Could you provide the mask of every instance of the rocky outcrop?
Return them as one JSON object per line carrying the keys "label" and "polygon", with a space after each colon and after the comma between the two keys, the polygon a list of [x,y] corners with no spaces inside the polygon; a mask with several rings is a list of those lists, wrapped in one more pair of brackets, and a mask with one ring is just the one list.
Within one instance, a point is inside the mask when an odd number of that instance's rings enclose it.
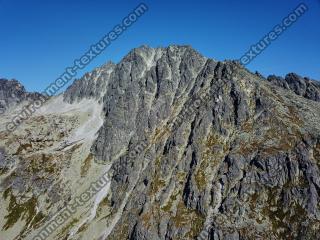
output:
{"label": "rocky outcrop", "polygon": [[[284,93],[268,84],[258,75],[252,74],[235,62],[217,62],[203,57],[190,48],[173,46],[166,49],[152,49],[144,47],[133,51],[117,66],[111,76],[109,89],[104,100],[104,106],[106,118],[93,149],[96,159],[112,164],[113,172],[111,206],[113,216],[122,215],[113,229],[107,236],[112,239],[193,239],[200,235],[209,225],[211,230],[206,239],[284,239],[301,237],[301,232],[308,233],[311,238],[316,236],[315,229],[319,228],[319,185],[311,180],[312,176],[319,180],[319,158],[309,154],[317,150],[319,135],[319,126],[316,122],[320,115],[319,106],[300,99],[289,91]],[[306,89],[303,93],[294,75],[287,75],[286,84],[297,94],[313,99]],[[192,110],[187,115],[183,112],[193,104],[188,100],[204,92],[210,96],[209,100]],[[182,117],[184,122],[177,128],[169,129],[170,123],[179,121]],[[151,102],[145,100],[151,97]],[[298,110],[303,106],[304,111]]]}
{"label": "rocky outcrop", "polygon": [[39,99],[42,95],[38,93],[30,93],[25,90],[24,86],[20,85],[22,84],[16,80],[14,80],[0,79],[0,113],[6,112],[5,111],[5,110],[20,103],[24,101],[33,101]]}
{"label": "rocky outcrop", "polygon": [[108,79],[110,78],[110,75],[114,68],[116,64],[109,62],[101,67],[95,69],[91,72],[85,74],[81,79],[75,80],[73,84],[67,88],[67,89],[64,93],[64,100],[69,103],[72,103],[76,101],[80,101],[86,98],[91,98],[99,100],[104,96],[108,83]]}
{"label": "rocky outcrop", "polygon": [[[45,139],[53,139],[49,146],[38,144],[36,136],[42,134],[43,130],[38,133],[33,130],[32,138],[18,137],[20,143],[27,141],[33,145],[15,154],[19,161],[18,169],[22,177],[13,176],[3,181],[2,187],[24,195],[31,194],[23,186],[28,184],[37,200],[37,210],[46,216],[51,216],[69,200],[74,199],[83,187],[107,171],[111,183],[101,190],[89,204],[85,204],[63,227],[52,234],[49,239],[185,239],[221,240],[226,239],[319,239],[318,234],[320,227],[320,123],[319,83],[289,73],[284,79],[270,75],[266,80],[259,74],[253,74],[235,61],[217,61],[204,57],[189,46],[171,46],[167,48],[152,48],[143,46],[133,50],[117,64],[110,63],[94,70],[75,82],[64,93],[60,108],[75,108],[77,114],[62,110],[55,117],[61,116],[59,128],[63,128],[67,136],[53,130],[52,114],[45,115],[46,122]],[[89,110],[95,101],[101,104],[103,125],[94,129],[98,134],[85,135],[88,126],[99,125],[90,120],[92,113],[82,112],[85,105]],[[15,160],[5,160],[6,151],[19,148],[11,137],[4,135],[5,143],[0,152],[0,166],[7,175]],[[27,226],[20,236],[30,238],[46,223],[34,222],[27,218]],[[34,165],[37,160],[49,171],[38,169],[32,174],[28,174],[28,161]],[[54,167],[43,161],[49,157]],[[81,145],[82,138],[86,139],[86,148]],[[52,99],[51,108],[58,104]],[[83,125],[84,117],[90,119]],[[40,199],[46,199],[45,205]],[[11,192],[6,193],[8,199]]]}
{"label": "rocky outcrop", "polygon": [[271,82],[276,85],[294,92],[298,95],[306,98],[311,100],[320,102],[320,84],[318,81],[312,80],[306,77],[302,77],[294,73],[289,73],[284,78],[273,75],[271,75],[266,79],[270,82]]}

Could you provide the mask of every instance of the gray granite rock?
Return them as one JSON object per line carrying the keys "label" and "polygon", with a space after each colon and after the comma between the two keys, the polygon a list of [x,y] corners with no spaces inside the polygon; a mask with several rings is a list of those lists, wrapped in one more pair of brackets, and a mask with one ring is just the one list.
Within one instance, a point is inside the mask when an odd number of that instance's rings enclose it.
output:
{"label": "gray granite rock", "polygon": [[18,81],[14,79],[13,80],[1,79],[0,80],[0,114],[5,112],[7,109],[20,103],[24,101],[29,101],[31,102],[40,98],[42,94],[36,93],[31,93],[27,92],[24,86]]}
{"label": "gray granite rock", "polygon": [[[204,57],[189,46],[173,46],[165,48],[152,48],[145,46],[134,49],[117,64],[109,63],[92,71],[73,83],[63,95],[65,102],[73,104],[88,99],[99,101],[103,108],[102,116],[104,121],[91,148],[94,159],[101,169],[110,164],[111,187],[105,202],[97,207],[100,211],[96,218],[87,222],[76,234],[73,239],[83,239],[109,228],[110,234],[99,239],[148,239],[202,239],[211,240],[270,239],[319,239],[320,219],[320,124],[319,83],[295,74],[288,74],[285,78],[270,76],[266,80],[260,73],[253,74],[235,61],[218,61]],[[20,165],[21,175],[4,183],[21,192],[25,191],[24,186],[33,182],[33,188],[41,195],[41,189],[50,184],[49,198],[54,202],[69,197],[54,182],[54,175],[49,175],[42,181],[28,179],[27,162]],[[4,150],[0,150],[0,166],[5,167]],[[59,235],[60,239],[70,237],[66,232]],[[67,167],[60,162],[58,171]]]}
{"label": "gray granite rock", "polygon": [[[218,62],[205,58],[187,46],[172,46],[168,48],[153,49],[144,46],[133,50],[116,66],[108,80],[109,84],[103,101],[106,119],[92,150],[99,162],[111,163],[114,174],[112,182],[112,196],[115,212],[120,209],[125,195],[131,192],[121,217],[108,239],[117,239],[117,233],[125,231],[127,237],[131,239],[195,239],[205,227],[205,219],[210,219],[211,230],[208,239],[250,239],[254,238],[277,239],[298,238],[300,231],[308,231],[311,236],[315,236],[310,229],[319,228],[319,185],[310,178],[319,179],[319,158],[315,159],[310,155],[319,140],[319,125],[315,122],[319,117],[319,105],[313,105],[296,97],[298,95],[318,102],[317,83],[300,77],[294,74],[288,74],[285,79],[269,77],[270,86],[260,75],[250,73],[235,61]],[[185,115],[184,110],[189,109],[193,102],[202,93],[206,93],[211,97]],[[170,123],[179,121],[181,115],[184,119],[178,127],[166,130]],[[142,141],[142,146],[133,159],[130,154]],[[142,205],[136,203],[139,198],[144,198]],[[288,90],[284,93],[274,85]],[[315,113],[311,120],[305,119]],[[157,131],[164,134],[157,137]],[[304,106],[304,112],[298,109]],[[306,144],[306,137],[310,142]]]}
{"label": "gray granite rock", "polygon": [[320,100],[320,84],[318,81],[312,80],[306,77],[302,77],[294,73],[289,73],[284,78],[273,75],[268,76],[267,80],[270,82],[274,83],[274,84],[283,88],[288,89],[294,92],[298,95],[306,98],[311,100],[319,102]]}
{"label": "gray granite rock", "polygon": [[72,102],[78,101],[85,98],[92,98],[98,100],[105,94],[104,90],[106,89],[110,76],[115,66],[112,62],[108,62],[108,63],[102,66],[95,69],[91,72],[85,74],[82,78],[75,80],[73,84],[68,87],[64,94],[64,100],[69,103],[74,103]]}

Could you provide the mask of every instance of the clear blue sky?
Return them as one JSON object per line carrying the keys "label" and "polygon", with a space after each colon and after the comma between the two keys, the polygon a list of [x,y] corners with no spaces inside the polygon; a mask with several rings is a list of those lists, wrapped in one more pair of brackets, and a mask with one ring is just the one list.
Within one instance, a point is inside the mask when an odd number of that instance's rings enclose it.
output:
{"label": "clear blue sky", "polygon": [[[44,89],[62,73],[66,67],[72,65],[74,60],[82,55],[90,45],[96,42],[122,20],[140,2],[132,0],[128,1],[85,0],[0,0],[0,77],[15,78],[22,82],[29,91],[40,91]],[[219,60],[230,59],[238,59],[250,46],[258,41],[301,2],[294,0],[243,0],[217,1],[213,0],[181,1],[168,0],[154,1],[145,1],[149,7],[149,11],[107,48],[105,52],[98,57],[88,66],[77,77],[110,60],[117,62],[129,51],[133,48],[145,44],[152,47],[165,46],[172,44],[187,44],[192,46],[205,56]],[[257,70],[265,75],[273,74],[284,75],[289,72],[293,72],[316,79],[320,79],[320,0],[305,0],[310,10],[296,22],[247,67],[253,71]]]}

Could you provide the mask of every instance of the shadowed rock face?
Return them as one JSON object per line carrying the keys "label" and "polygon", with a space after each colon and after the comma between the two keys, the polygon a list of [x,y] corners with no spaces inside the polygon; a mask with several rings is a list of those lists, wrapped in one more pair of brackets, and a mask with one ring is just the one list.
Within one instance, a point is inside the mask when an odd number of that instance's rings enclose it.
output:
{"label": "shadowed rock face", "polygon": [[22,99],[25,99],[26,92],[24,88],[18,81],[14,80],[0,79],[0,111],[4,112],[8,107],[10,105],[15,104],[22,101]]}
{"label": "shadowed rock face", "polygon": [[[85,214],[78,216],[73,225],[65,224],[63,230],[57,232],[51,239],[62,239],[71,235],[77,239],[129,239],[133,240],[150,239],[204,239],[208,240],[273,239],[317,239],[320,226],[320,208],[319,204],[320,184],[320,123],[319,83],[290,73],[284,78],[269,76],[266,81],[261,75],[252,73],[234,61],[221,62],[206,58],[188,46],[171,46],[167,48],[151,48],[144,46],[133,50],[118,64],[109,63],[87,74],[68,88],[63,97],[67,104],[80,103],[86,99],[92,99],[101,103],[103,123],[91,145],[91,156],[95,161],[87,165],[87,156],[75,162],[89,172],[92,167],[92,175],[81,174],[75,182],[90,182],[98,171],[110,166],[110,188],[102,201],[94,209],[91,204],[84,212],[97,211],[93,218],[85,218]],[[57,167],[53,173],[47,173],[50,180],[45,184],[58,185],[54,177],[70,163],[61,155],[64,162],[56,160]],[[60,191],[56,201],[74,197]],[[52,202],[48,209],[62,205]],[[68,149],[68,154],[72,160],[72,150]]]}
{"label": "shadowed rock face", "polygon": [[0,79],[0,112],[3,112],[2,113],[7,109],[24,101],[29,100],[34,100],[38,99],[41,95],[38,93],[29,93],[25,90],[24,86],[20,85],[22,84],[16,80],[14,80]]}

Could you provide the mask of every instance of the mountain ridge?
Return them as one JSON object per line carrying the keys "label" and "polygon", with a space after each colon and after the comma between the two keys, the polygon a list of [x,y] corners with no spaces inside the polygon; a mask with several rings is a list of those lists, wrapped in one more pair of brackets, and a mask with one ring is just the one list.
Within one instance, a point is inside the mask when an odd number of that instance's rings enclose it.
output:
{"label": "mountain ridge", "polygon": [[[317,82],[290,73],[284,78],[273,76],[265,77],[252,73],[235,61],[217,61],[204,57],[189,46],[171,46],[167,48],[151,48],[144,46],[131,51],[117,64],[109,63],[76,80],[63,94],[51,97],[39,111],[22,125],[20,130],[10,134],[0,128],[0,189],[4,192],[0,202],[6,209],[1,210],[4,217],[0,222],[1,234],[8,239],[32,239],[42,233],[48,234],[48,239],[204,239],[208,240],[227,239],[317,239],[317,231],[320,227],[320,124],[320,108]],[[49,219],[84,192],[90,184],[106,174],[109,182],[62,224],[62,228],[49,232],[44,227]],[[12,155],[13,159],[2,158],[6,155]],[[1,126],[7,121],[3,117]]]}

